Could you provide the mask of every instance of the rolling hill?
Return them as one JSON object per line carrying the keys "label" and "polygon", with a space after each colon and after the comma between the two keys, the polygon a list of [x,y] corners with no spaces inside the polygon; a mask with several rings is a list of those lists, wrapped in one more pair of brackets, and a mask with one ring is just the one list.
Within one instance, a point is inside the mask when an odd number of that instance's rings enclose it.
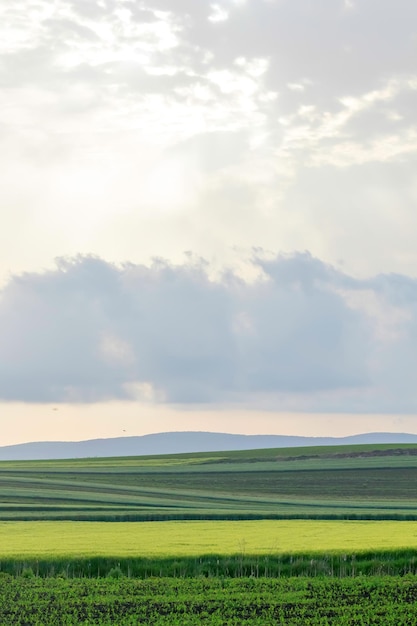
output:
{"label": "rolling hill", "polygon": [[417,444],[364,444],[350,445],[190,453],[186,454],[51,460],[0,461],[0,520],[55,520],[120,521],[206,519],[278,519],[287,518],[342,519],[417,519]]}
{"label": "rolling hill", "polygon": [[188,453],[193,452],[225,451],[296,447],[317,446],[350,445],[354,444],[417,443],[417,435],[402,433],[366,433],[341,438],[323,437],[309,437],[274,435],[248,435],[206,432],[165,432],[133,437],[123,437],[72,442],[34,442],[0,447],[0,460],[29,460],[104,457],[114,457]]}

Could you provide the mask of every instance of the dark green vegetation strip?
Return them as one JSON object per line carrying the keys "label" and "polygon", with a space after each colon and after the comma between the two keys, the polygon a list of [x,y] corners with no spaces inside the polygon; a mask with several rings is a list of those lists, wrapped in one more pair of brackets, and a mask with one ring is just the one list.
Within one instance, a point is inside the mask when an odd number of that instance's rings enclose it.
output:
{"label": "dark green vegetation strip", "polygon": [[137,457],[84,459],[50,461],[0,462],[0,520],[25,520],[48,519],[87,520],[234,519],[271,518],[360,519],[417,519],[417,445],[400,444],[274,449],[264,450]]}
{"label": "dark green vegetation strip", "polygon": [[95,578],[112,577],[148,579],[149,578],[229,578],[285,578],[302,576],[314,578],[319,577],[401,576],[410,575],[417,576],[417,551],[409,549],[338,554],[303,553],[295,554],[254,555],[242,553],[233,555],[205,555],[197,557],[177,557],[154,558],[124,557],[78,557],[24,558],[13,557],[0,559],[0,584],[3,576],[47,578],[53,577],[64,578]]}
{"label": "dark green vegetation strip", "polygon": [[332,625],[349,626],[362,625],[409,626],[417,624],[417,582],[414,576],[400,578],[326,579],[293,578],[289,579],[158,579],[154,580],[114,579],[80,579],[2,578],[0,585],[0,623],[4,626],[62,626],[89,625],[106,626],[112,624],[123,626],[142,624],[157,626],[190,626],[205,624],[216,626],[282,624],[320,626]]}

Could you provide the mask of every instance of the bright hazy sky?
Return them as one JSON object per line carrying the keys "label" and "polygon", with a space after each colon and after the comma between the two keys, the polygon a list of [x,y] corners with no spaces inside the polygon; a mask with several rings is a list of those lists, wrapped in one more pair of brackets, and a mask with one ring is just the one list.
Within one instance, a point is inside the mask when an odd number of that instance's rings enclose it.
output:
{"label": "bright hazy sky", "polygon": [[255,433],[341,435],[367,431],[417,432],[417,6],[415,0],[221,0],[212,3],[187,0],[2,0],[0,7],[0,373],[0,445],[31,440],[81,439],[175,430],[202,430]]}

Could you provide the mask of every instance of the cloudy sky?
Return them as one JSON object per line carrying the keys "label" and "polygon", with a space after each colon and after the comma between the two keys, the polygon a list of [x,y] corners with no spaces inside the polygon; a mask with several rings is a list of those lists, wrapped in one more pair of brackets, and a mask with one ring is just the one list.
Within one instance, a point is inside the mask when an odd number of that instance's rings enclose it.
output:
{"label": "cloudy sky", "polygon": [[2,422],[1,444],[44,439],[78,439],[183,429],[266,433],[334,435],[374,430],[417,431],[417,6],[414,0],[224,0],[211,3],[187,0],[1,0],[0,17],[0,415]]}

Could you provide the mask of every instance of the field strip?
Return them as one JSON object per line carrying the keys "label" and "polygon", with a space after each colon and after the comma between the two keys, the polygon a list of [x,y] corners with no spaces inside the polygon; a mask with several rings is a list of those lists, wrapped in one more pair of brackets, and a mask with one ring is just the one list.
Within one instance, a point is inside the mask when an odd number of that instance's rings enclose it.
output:
{"label": "field strip", "polygon": [[332,521],[302,520],[264,520],[260,521],[210,521],[122,522],[0,522],[0,559],[9,557],[110,556],[148,557],[193,556],[208,554],[268,554],[318,552],[339,552],[354,553],[371,550],[392,550],[404,548],[417,549],[417,523],[405,521]]}

